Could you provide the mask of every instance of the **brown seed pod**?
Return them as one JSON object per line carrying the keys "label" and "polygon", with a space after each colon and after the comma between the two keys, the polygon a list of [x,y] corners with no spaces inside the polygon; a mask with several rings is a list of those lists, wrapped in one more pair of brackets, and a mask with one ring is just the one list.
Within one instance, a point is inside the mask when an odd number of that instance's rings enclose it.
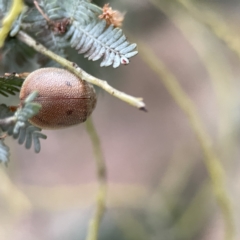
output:
{"label": "brown seed pod", "polygon": [[28,75],[23,84],[20,93],[20,100],[22,101],[32,92],[36,90],[39,94],[34,101],[42,105],[41,109],[37,115],[30,119],[30,122],[34,125],[44,129],[56,129],[63,128],[84,122],[91,114],[95,107],[97,99],[95,91],[92,85],[89,84],[66,70],[57,68],[41,68]]}

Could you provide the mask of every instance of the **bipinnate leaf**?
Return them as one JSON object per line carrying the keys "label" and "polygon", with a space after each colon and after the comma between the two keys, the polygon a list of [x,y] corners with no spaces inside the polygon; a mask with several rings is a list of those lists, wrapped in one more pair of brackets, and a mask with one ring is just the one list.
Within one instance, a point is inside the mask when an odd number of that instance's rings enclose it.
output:
{"label": "bipinnate leaf", "polygon": [[[33,144],[36,153],[40,152],[41,148],[40,139],[46,139],[47,136],[41,133],[41,128],[33,126],[28,120],[32,117],[37,114],[41,107],[42,106],[34,102],[35,97],[37,96],[37,92],[33,92],[28,96],[24,102],[21,107],[19,107],[15,113],[10,110],[11,109],[4,104],[0,104],[0,120],[5,123],[0,124],[0,132],[7,133],[7,135],[11,136],[15,139],[17,139],[19,144],[24,144],[27,149],[31,148]],[[4,140],[2,137],[0,144],[0,161],[7,163],[9,158],[9,150],[2,140]]]}

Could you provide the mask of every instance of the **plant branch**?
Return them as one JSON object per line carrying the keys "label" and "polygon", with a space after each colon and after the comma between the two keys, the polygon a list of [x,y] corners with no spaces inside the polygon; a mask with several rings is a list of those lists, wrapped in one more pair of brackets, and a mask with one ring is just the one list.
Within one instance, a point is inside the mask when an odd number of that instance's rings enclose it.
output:
{"label": "plant branch", "polygon": [[7,204],[8,209],[5,209],[10,213],[14,213],[15,217],[24,216],[31,212],[33,208],[31,201],[28,198],[17,186],[15,186],[7,174],[5,170],[4,171],[2,167],[0,167],[0,178],[1,186],[0,190],[1,200],[4,204],[5,201]]}
{"label": "plant branch", "polygon": [[16,116],[12,116],[4,119],[0,119],[0,126],[4,126],[11,125],[15,124],[17,120],[17,117]]}
{"label": "plant branch", "polygon": [[193,17],[211,30],[214,35],[226,44],[227,47],[231,50],[240,58],[240,46],[239,35],[234,32],[229,25],[224,22],[221,17],[211,11],[209,11],[206,8],[201,10],[197,8],[193,5],[192,1],[186,0],[174,0],[177,2]]}
{"label": "plant branch", "polygon": [[22,11],[24,7],[24,5],[23,0],[13,0],[13,2],[10,10],[6,17],[5,16],[2,22],[2,27],[0,30],[0,48],[2,47],[7,36],[11,29],[13,23],[18,16]]}
{"label": "plant branch", "polygon": [[[165,14],[174,25],[178,28],[197,54],[207,72],[211,82],[212,82],[212,86],[215,93],[219,111],[219,117],[217,122],[218,128],[218,147],[219,153],[224,159],[228,159],[228,164],[230,163],[229,159],[233,159],[232,156],[233,151],[229,150],[236,146],[235,135],[229,133],[235,130],[235,114],[233,110],[234,108],[238,108],[238,93],[235,87],[234,79],[232,71],[230,69],[230,63],[223,52],[219,50],[220,44],[216,44],[216,41],[209,40],[209,38],[212,33],[202,24],[191,16],[185,14],[185,9],[181,12],[178,11],[179,7],[177,4],[171,4],[165,1],[149,0],[151,4]],[[180,13],[176,15],[176,11]],[[215,14],[211,11],[210,13]]]}
{"label": "plant branch", "polygon": [[213,147],[213,143],[202,122],[194,104],[184,91],[173,74],[169,71],[162,61],[159,60],[151,50],[143,43],[138,43],[138,44],[142,58],[146,63],[158,76],[170,94],[178,105],[186,115],[191,126],[198,140],[204,154],[204,162],[210,178],[214,194],[218,205],[222,213],[223,218],[225,223],[225,239],[231,240],[233,238],[235,230],[234,224],[234,220],[232,208],[231,201],[228,195],[225,184],[225,175],[223,167]]}
{"label": "plant branch", "polygon": [[107,81],[101,80],[89,74],[80,68],[76,63],[72,62],[69,61],[64,58],[59,56],[46,48],[42,45],[37,42],[23,31],[19,31],[17,38],[29,46],[33,48],[38,52],[39,52],[48,57],[54,60],[66,68],[80,78],[103,89],[110,94],[124,101],[133,106],[138,108],[138,109],[146,111],[146,107],[144,102],[142,98],[137,98],[126,94],[115,89],[108,84]]}
{"label": "plant branch", "polygon": [[97,174],[99,185],[96,201],[96,210],[92,220],[90,221],[89,225],[88,234],[86,238],[86,240],[97,240],[101,220],[103,216],[105,210],[106,200],[107,185],[106,184],[107,175],[106,174],[106,168],[102,151],[101,146],[100,140],[97,133],[93,123],[91,117],[87,120],[86,124],[86,128],[92,143],[93,149],[94,150],[95,162],[97,169]]}

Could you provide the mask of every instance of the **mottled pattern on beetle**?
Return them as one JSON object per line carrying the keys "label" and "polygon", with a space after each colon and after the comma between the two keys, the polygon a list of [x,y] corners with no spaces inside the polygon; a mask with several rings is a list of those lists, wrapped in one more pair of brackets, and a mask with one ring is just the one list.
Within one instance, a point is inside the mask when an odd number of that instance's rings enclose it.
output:
{"label": "mottled pattern on beetle", "polygon": [[86,82],[79,79],[74,75],[66,70],[54,68],[42,68],[31,73],[25,80],[20,93],[20,99],[22,100],[26,98],[32,91],[37,90],[40,94],[34,101],[41,104],[42,108],[39,113],[30,120],[32,124],[46,129],[63,128],[83,122],[90,116],[96,105],[96,96],[94,88]]}

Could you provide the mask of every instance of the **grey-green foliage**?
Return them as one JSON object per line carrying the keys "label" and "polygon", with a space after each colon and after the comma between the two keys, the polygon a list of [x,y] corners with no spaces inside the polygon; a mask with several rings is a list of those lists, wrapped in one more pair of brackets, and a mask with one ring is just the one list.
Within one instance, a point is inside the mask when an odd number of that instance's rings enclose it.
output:
{"label": "grey-green foliage", "polygon": [[[41,43],[46,47],[59,55],[66,57],[65,50],[68,47],[72,47],[89,59],[95,61],[102,58],[101,66],[108,66],[112,65],[115,68],[123,64],[128,64],[130,58],[137,54],[136,45],[129,42],[121,29],[107,24],[105,20],[98,17],[102,13],[102,9],[86,0],[37,0],[38,3],[43,12],[48,17],[44,17],[31,2],[15,22],[3,48],[0,52],[1,63],[4,71],[22,72],[26,65],[31,69],[30,65],[38,63],[41,67],[53,65],[53,62],[43,56],[38,54],[34,50],[18,40],[14,36],[21,30],[25,31],[37,41]],[[28,119],[39,110],[38,106],[28,99],[26,103],[13,114],[6,105],[0,105],[0,120],[11,120],[6,124],[0,125],[0,133],[5,132],[9,135],[13,136],[21,144],[25,143],[25,148],[30,148],[34,144],[35,153],[40,151],[40,138],[46,138],[46,136],[40,133],[41,129],[29,124]],[[14,94],[19,91],[23,79],[16,80],[13,74],[13,79],[4,77],[0,78],[0,94],[6,96]],[[12,1],[8,0],[0,0],[0,21],[6,15],[11,5]],[[9,155],[9,149],[4,143],[4,138],[0,138],[0,160],[5,162]]]}
{"label": "grey-green foliage", "polygon": [[[19,144],[24,144],[27,149],[31,148],[32,145],[34,145],[34,149],[36,153],[40,152],[41,147],[40,142],[40,138],[45,139],[47,138],[46,135],[42,134],[40,128],[34,126],[30,123],[28,121],[31,117],[38,113],[41,107],[42,106],[34,102],[34,99],[38,93],[34,92],[29,95],[29,97],[24,101],[23,106],[19,107],[15,113],[11,111],[5,104],[0,104],[0,133],[7,133],[7,135],[11,136],[15,139],[17,139]],[[9,149],[4,142],[4,137],[0,141],[0,162],[8,163],[9,159]]]}
{"label": "grey-green foliage", "polygon": [[4,143],[4,139],[0,139],[0,162],[4,163],[6,166],[9,160],[9,153],[10,155],[9,151],[9,147]]}
{"label": "grey-green foliage", "polygon": [[[65,53],[65,49],[68,45],[63,39],[61,35],[57,34],[52,31],[51,27],[47,27],[48,23],[35,7],[31,7],[26,13],[24,18],[22,22],[22,27],[24,31],[25,31],[50,50],[63,57],[67,57]],[[63,17],[63,11],[59,7],[57,1],[50,1],[44,0],[39,2],[41,8],[48,17],[53,21]],[[42,66],[46,67],[51,66],[57,66],[59,65],[55,62],[42,55],[38,55],[38,63]]]}
{"label": "grey-green foliage", "polygon": [[1,0],[0,3],[0,17],[2,18],[6,13],[10,7],[11,5],[11,1],[7,0]]}
{"label": "grey-green foliage", "polygon": [[22,78],[17,77],[13,74],[9,76],[8,77],[0,76],[0,95],[7,97],[10,95],[14,95],[19,92],[22,85],[24,79]]}
{"label": "grey-green foliage", "polygon": [[105,20],[101,20],[97,17],[102,13],[102,10],[97,6],[86,1],[75,1],[74,4],[67,4],[63,5],[67,15],[65,17],[70,18],[72,23],[68,31],[65,36],[65,40],[70,39],[70,43],[71,47],[76,49],[80,53],[85,53],[84,56],[91,60],[95,61],[103,58],[100,66],[108,66],[113,65],[114,68],[118,67],[121,64],[129,64],[129,58],[135,56],[137,53],[136,48],[136,44],[132,44],[128,42],[126,37],[123,32],[121,28],[116,28],[112,25],[108,26]]}
{"label": "grey-green foliage", "polygon": [[[17,72],[21,72],[24,67],[28,68],[29,69],[34,66],[32,57],[37,53],[34,50],[23,43],[19,41],[15,38],[10,36],[6,39],[4,47],[0,49],[1,66],[4,70],[6,72],[12,71]],[[12,1],[10,0],[0,0],[0,28],[1,26],[1,19],[7,14],[12,3]],[[13,30],[15,29],[19,29],[18,25],[22,23],[17,20],[12,28]]]}
{"label": "grey-green foliage", "polygon": [[[113,65],[114,69],[122,64],[128,64],[130,58],[137,54],[136,45],[129,42],[121,29],[113,26],[114,25],[107,25],[105,19],[99,19],[99,15],[102,14],[102,9],[89,1],[79,0],[71,0],[67,1],[63,0],[38,0],[39,5],[46,16],[50,19],[51,23],[46,20],[35,7],[30,7],[26,13],[21,17],[22,21],[16,21],[15,25],[19,25],[18,27],[14,26],[14,29],[22,29],[32,36],[38,41],[59,55],[66,56],[64,51],[66,47],[71,47],[75,49],[80,53],[85,53],[84,56],[90,60],[96,61],[102,58],[101,66],[108,66]],[[69,21],[63,32],[57,32],[51,24],[62,21],[68,19]],[[47,61],[45,58],[41,58],[39,62],[41,66],[52,65],[52,62]],[[3,0],[0,0],[0,5],[7,1]]]}

